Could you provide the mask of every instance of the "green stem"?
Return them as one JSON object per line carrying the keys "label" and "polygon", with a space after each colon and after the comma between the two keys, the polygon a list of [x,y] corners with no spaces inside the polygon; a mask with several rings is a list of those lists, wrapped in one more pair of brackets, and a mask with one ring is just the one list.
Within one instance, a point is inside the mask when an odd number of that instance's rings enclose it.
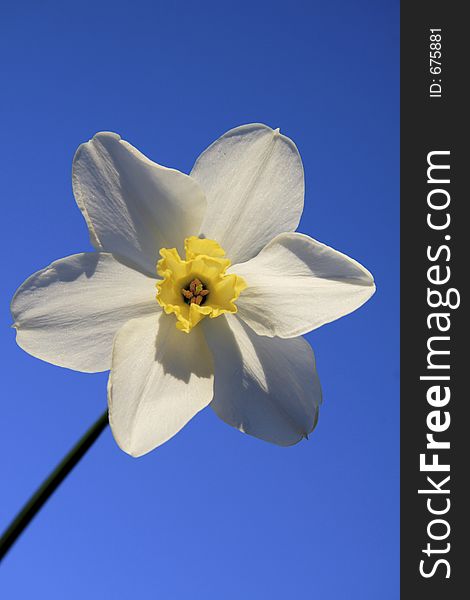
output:
{"label": "green stem", "polygon": [[96,440],[108,424],[108,411],[106,410],[77,443],[42,484],[24,506],[6,530],[0,539],[0,561],[3,559],[7,552],[37,513],[61,483],[77,464]]}

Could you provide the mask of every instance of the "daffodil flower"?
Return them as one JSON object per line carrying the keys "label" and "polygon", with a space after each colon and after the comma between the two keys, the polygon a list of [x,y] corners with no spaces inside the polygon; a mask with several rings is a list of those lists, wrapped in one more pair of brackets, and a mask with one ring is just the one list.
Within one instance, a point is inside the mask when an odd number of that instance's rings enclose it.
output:
{"label": "daffodil flower", "polygon": [[190,175],[156,164],[114,133],[99,133],[78,149],[73,162],[73,191],[97,252],[81,253],[58,260],[25,281],[11,303],[18,344],[28,353],[50,363],[86,373],[110,370],[108,392],[110,427],[119,446],[133,456],[143,455],[172,437],[198,412],[209,404],[222,420],[244,432],[277,444],[292,445],[308,435],[316,425],[322,395],[312,350],[301,336],[360,307],[375,291],[372,275],[359,263],[308,236],[294,232],[300,220],[304,199],[304,178],[301,158],[294,143],[278,131],[259,123],[234,128],[216,141],[198,158]]}

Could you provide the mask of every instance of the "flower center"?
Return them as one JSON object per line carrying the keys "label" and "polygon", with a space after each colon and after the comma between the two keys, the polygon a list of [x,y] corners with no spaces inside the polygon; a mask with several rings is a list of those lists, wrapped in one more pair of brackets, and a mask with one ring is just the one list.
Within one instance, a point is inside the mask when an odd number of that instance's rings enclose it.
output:
{"label": "flower center", "polygon": [[246,287],[246,283],[240,276],[226,272],[231,263],[225,256],[225,252],[218,243],[212,240],[190,237],[185,240],[185,247],[186,259],[182,259],[175,248],[169,249],[163,247],[160,251],[161,258],[157,264],[157,273],[161,278],[157,283],[157,301],[167,314],[174,314],[176,318],[176,327],[182,331],[188,333],[205,317],[215,318],[225,313],[237,313],[237,308],[235,302]]}
{"label": "flower center", "polygon": [[202,283],[197,277],[191,281],[187,287],[182,289],[181,292],[183,296],[184,302],[187,304],[194,304],[201,305],[204,303],[209,292],[204,283]]}

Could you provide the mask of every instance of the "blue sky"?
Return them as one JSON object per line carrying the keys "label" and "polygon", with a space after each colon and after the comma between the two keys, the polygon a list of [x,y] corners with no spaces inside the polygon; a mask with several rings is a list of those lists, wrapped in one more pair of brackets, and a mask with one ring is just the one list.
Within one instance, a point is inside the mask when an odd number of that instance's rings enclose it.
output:
{"label": "blue sky", "polygon": [[352,256],[375,274],[378,290],[372,300],[355,313],[311,333],[325,399],[317,429],[309,440],[289,449],[272,446],[231,429],[207,409],[162,448],[136,461],[120,451],[107,430],[15,545],[0,571],[0,596],[12,600],[38,598],[78,600],[84,598],[258,599],[317,598],[324,600],[398,599],[399,437],[398,355],[399,61],[398,1],[266,2],[122,2],[115,0],[76,3],[28,2],[3,7],[0,27],[2,143],[0,149],[3,217],[0,340],[3,391],[0,417],[1,529],[76,440],[105,408],[107,374],[86,375],[54,367],[32,358],[15,345],[8,304],[16,288],[27,276],[58,258],[90,248],[87,231],[71,192],[71,161],[76,147],[99,130],[115,130],[155,161],[188,172],[199,153],[225,130],[246,122],[266,122],[294,139],[303,157],[306,175],[306,203],[300,230]]}

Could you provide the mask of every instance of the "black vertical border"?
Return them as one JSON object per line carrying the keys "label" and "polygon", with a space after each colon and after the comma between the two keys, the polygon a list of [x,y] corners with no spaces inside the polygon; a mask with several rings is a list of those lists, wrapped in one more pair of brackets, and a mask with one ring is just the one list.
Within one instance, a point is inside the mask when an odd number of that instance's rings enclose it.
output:
{"label": "black vertical border", "polygon": [[[468,286],[470,275],[470,218],[470,196],[466,184],[470,155],[466,145],[470,107],[466,92],[469,25],[463,14],[465,3],[429,1],[401,2],[401,244],[401,533],[401,600],[461,599],[469,595],[467,581],[470,577],[467,543],[470,477],[470,423],[467,406],[470,402],[470,395],[465,376],[470,370],[470,314],[466,313]],[[442,308],[436,310],[450,312],[451,327],[448,333],[450,354],[441,362],[450,362],[450,371],[435,374],[450,374],[451,400],[443,410],[450,411],[451,423],[449,429],[435,438],[451,442],[450,450],[439,451],[439,462],[450,462],[450,473],[434,473],[436,482],[450,474],[450,495],[434,495],[435,507],[444,506],[446,496],[451,502],[449,512],[442,516],[451,526],[449,537],[441,542],[428,539],[427,526],[434,517],[427,510],[427,496],[418,494],[418,489],[430,488],[425,476],[434,474],[420,472],[418,456],[426,451],[427,415],[433,408],[427,403],[426,392],[430,384],[419,379],[427,373],[427,340],[433,334],[426,322],[428,314],[435,311],[427,305],[427,270],[432,264],[426,254],[428,245],[435,249],[446,243],[451,251],[450,261],[446,263],[444,251],[438,264],[451,266],[451,279],[447,287],[457,288],[461,296],[461,306],[454,310]],[[445,186],[451,196],[449,230],[433,231],[427,225],[427,195],[431,188],[426,176],[428,152],[450,149],[450,184]],[[442,28],[442,73],[435,76],[429,73],[430,28]],[[424,578],[418,569],[423,558],[428,573],[438,558],[448,559],[450,566],[450,578],[446,578],[447,568],[441,564],[432,577]],[[429,98],[429,87],[433,78],[442,80],[442,98]],[[450,542],[450,552],[427,557],[422,551],[429,541],[434,548],[443,548]],[[446,531],[436,526],[434,532]],[[450,240],[443,239],[446,234],[451,236]]]}

